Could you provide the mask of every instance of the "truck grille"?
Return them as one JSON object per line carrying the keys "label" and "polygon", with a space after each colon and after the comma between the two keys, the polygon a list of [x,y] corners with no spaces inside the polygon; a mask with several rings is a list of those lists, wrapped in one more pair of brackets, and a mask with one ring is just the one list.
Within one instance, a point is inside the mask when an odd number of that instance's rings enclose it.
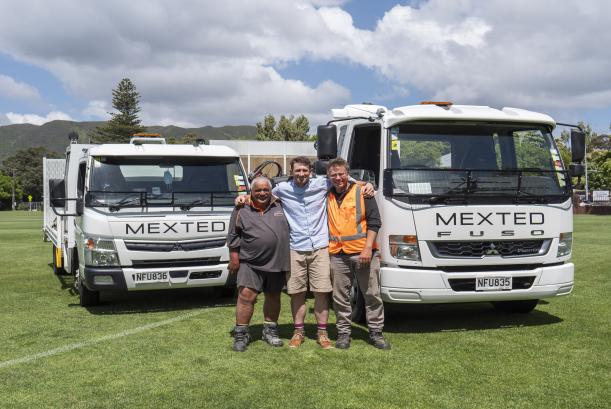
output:
{"label": "truck grille", "polygon": [[[453,291],[460,292],[471,291],[475,291],[475,278],[459,278],[455,279],[449,279],[448,281]],[[512,282],[512,290],[528,289],[532,286],[536,276],[524,276],[522,277],[513,277]]]}
{"label": "truck grille", "polygon": [[536,256],[546,254],[552,241],[547,239],[545,240],[517,240],[495,241],[450,241],[446,242],[434,241],[428,242],[430,250],[435,257],[440,258],[481,258],[487,256],[516,257]]}
{"label": "truck grille", "polygon": [[223,239],[177,242],[150,242],[128,241],[125,242],[126,248],[131,251],[169,252],[174,251],[193,251],[200,250],[223,247],[226,241],[223,237]]}
{"label": "truck grille", "polygon": [[160,260],[133,260],[132,263],[133,268],[137,268],[141,269],[148,268],[164,268],[187,267],[197,267],[202,266],[215,265],[220,263],[220,257],[210,257],[206,258],[186,259]]}

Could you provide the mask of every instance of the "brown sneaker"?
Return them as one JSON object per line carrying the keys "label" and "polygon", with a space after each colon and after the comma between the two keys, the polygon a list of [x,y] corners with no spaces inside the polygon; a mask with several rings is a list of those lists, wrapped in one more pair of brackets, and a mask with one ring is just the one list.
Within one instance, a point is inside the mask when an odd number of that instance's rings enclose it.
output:
{"label": "brown sneaker", "polygon": [[328,336],[328,334],[326,330],[319,330],[317,333],[317,342],[321,347],[323,349],[329,349],[333,348],[333,345],[331,341]]}
{"label": "brown sneaker", "polygon": [[292,348],[297,348],[303,344],[305,340],[304,333],[304,332],[299,330],[295,330],[293,335],[290,341],[289,342],[289,347]]}

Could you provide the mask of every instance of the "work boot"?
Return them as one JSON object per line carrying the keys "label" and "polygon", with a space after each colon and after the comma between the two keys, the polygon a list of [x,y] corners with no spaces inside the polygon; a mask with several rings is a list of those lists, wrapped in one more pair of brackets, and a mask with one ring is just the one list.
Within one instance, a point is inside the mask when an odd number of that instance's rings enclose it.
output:
{"label": "work boot", "polygon": [[292,348],[297,348],[302,345],[305,341],[304,331],[296,329],[290,341],[289,342],[289,347]]}
{"label": "work boot", "polygon": [[278,328],[276,323],[264,323],[264,327],[262,333],[262,339],[270,345],[275,347],[279,347],[283,346],[283,341],[279,337],[278,332]]}
{"label": "work boot", "polygon": [[371,331],[370,329],[369,336],[369,340],[371,344],[375,347],[379,349],[387,350],[391,349],[391,345],[390,344],[384,337],[381,331]]}
{"label": "work boot", "polygon": [[250,337],[249,330],[247,325],[235,325],[233,332],[234,340],[232,348],[233,350],[239,352],[245,352],[250,341]]}
{"label": "work boot", "polygon": [[323,349],[329,349],[333,348],[332,342],[331,341],[328,336],[328,334],[326,330],[318,330],[317,335],[317,342],[321,347]]}
{"label": "work boot", "polygon": [[335,347],[339,349],[348,349],[350,346],[351,339],[350,338],[350,334],[348,333],[339,333],[336,342]]}

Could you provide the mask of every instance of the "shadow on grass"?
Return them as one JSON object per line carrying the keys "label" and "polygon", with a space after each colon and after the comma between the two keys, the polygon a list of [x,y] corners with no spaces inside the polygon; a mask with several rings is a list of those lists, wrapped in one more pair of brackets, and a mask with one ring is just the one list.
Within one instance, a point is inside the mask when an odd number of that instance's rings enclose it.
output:
{"label": "shadow on grass", "polygon": [[[235,306],[235,298],[219,296],[215,288],[183,288],[159,291],[140,291],[136,292],[118,291],[106,292],[101,295],[101,301],[99,306],[84,307],[93,315],[138,314],[181,310],[186,311],[197,309]],[[69,306],[80,307],[77,301]]]}
{"label": "shadow on grass", "polygon": [[[385,304],[385,332],[398,333],[424,333],[483,330],[548,325],[560,323],[562,319],[547,312],[537,309],[529,313],[522,314],[518,313],[512,314],[494,310],[490,303],[466,303],[462,304],[445,304],[407,305]],[[540,302],[540,304],[547,304],[547,302]]]}

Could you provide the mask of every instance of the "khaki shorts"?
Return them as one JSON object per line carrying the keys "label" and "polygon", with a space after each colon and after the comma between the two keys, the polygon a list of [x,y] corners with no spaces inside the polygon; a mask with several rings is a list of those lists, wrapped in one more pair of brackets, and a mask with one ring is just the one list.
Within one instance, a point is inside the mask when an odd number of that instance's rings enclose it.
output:
{"label": "khaki shorts", "polygon": [[287,275],[287,290],[288,294],[294,294],[304,292],[308,290],[308,283],[310,291],[317,292],[332,292],[328,247],[323,248],[310,251],[299,251],[291,250],[291,270]]}

